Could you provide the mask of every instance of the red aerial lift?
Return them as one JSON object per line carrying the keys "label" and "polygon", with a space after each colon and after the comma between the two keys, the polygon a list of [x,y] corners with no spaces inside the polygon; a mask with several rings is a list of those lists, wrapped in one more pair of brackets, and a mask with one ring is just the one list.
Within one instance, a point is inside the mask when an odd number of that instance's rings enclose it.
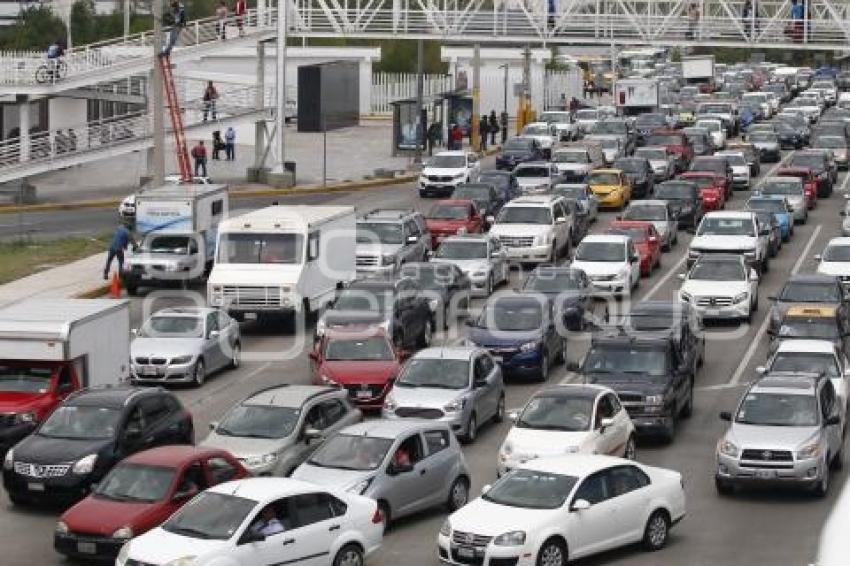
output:
{"label": "red aerial lift", "polygon": [[193,179],[181,110],[175,87],[169,54],[162,54],[158,59],[168,106],[172,128],[174,135],[176,156],[182,182],[191,183]]}

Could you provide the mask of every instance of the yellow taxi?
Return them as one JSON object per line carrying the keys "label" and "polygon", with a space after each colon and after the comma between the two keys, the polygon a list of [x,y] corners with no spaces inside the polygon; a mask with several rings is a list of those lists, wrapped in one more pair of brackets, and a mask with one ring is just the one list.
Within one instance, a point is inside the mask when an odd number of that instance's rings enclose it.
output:
{"label": "yellow taxi", "polygon": [[618,169],[596,169],[589,174],[586,181],[592,191],[598,198],[600,207],[621,209],[628,205],[631,199],[631,187],[628,179],[623,171]]}
{"label": "yellow taxi", "polygon": [[797,305],[789,308],[782,319],[778,330],[770,332],[775,341],[793,339],[826,340],[831,342],[841,350],[846,352],[846,341],[850,327],[838,308],[834,306],[816,305]]}

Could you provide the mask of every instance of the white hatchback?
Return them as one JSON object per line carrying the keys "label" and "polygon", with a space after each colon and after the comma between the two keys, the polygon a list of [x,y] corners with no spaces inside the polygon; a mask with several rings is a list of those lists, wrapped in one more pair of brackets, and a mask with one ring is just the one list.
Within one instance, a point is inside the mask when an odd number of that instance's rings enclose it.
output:
{"label": "white hatchback", "polygon": [[584,238],[577,248],[571,267],[583,270],[589,278],[595,290],[601,295],[628,296],[639,283],[640,277],[640,258],[632,240],[628,236],[620,235],[589,235]]}
{"label": "white hatchback", "polygon": [[278,564],[296,563],[316,566],[328,564],[364,564],[364,558],[380,548],[383,535],[383,517],[375,501],[352,493],[334,490],[287,478],[252,478],[220,484],[199,494],[160,526],[126,543],[119,552],[115,566],[127,566],[141,564],[167,564],[192,566]]}
{"label": "white hatchback", "polygon": [[438,535],[438,553],[443,564],[514,564],[518,566],[565,566],[568,561],[641,541],[648,550],[658,550],[666,546],[670,527],[685,516],[685,496],[680,473],[607,456],[576,455],[531,460],[504,476],[493,485],[485,487],[481,496],[448,517]]}

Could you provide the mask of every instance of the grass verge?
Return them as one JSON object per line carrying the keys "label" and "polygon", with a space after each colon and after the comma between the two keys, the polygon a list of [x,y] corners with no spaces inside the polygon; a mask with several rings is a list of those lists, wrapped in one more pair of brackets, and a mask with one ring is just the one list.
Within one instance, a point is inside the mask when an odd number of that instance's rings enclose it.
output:
{"label": "grass verge", "polygon": [[29,242],[0,243],[0,285],[18,279],[48,269],[75,261],[105,250],[110,240],[107,235],[92,237],[65,238],[60,240]]}

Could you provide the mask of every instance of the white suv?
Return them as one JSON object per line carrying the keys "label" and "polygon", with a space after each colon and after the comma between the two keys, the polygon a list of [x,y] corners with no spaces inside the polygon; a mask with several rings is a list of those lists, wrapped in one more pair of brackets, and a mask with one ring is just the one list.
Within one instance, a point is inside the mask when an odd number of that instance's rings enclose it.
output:
{"label": "white suv", "polygon": [[741,255],[725,254],[707,254],[700,257],[688,273],[682,276],[683,284],[679,292],[680,300],[691,304],[700,314],[703,319],[745,320],[750,321],[753,312],[757,311],[758,299],[758,276],[753,268],[748,268]]}
{"label": "white suv", "polygon": [[748,265],[760,272],[766,271],[768,259],[767,244],[769,233],[763,234],[759,233],[759,224],[755,213],[748,211],[715,211],[706,214],[700,223],[695,236],[691,241],[687,260],[689,268],[702,254],[713,253],[731,253],[743,255]]}
{"label": "white suv", "polygon": [[574,218],[574,212],[564,198],[553,195],[542,195],[538,196],[525,196],[514,199],[504,206],[492,223],[490,233],[498,237],[503,246],[507,251],[508,258],[523,262],[553,262],[563,255],[569,255]]}
{"label": "white suv", "polygon": [[477,156],[474,152],[462,151],[445,151],[437,154],[427,161],[419,177],[418,186],[420,196],[424,197],[434,194],[445,196],[449,196],[459,184],[472,182],[476,181],[480,172],[480,163]]}
{"label": "white suv", "polygon": [[630,237],[623,235],[589,235],[584,238],[577,248],[571,267],[585,272],[590,280],[595,290],[604,295],[612,295],[617,297],[628,296],[639,283],[640,277],[640,257]]}

